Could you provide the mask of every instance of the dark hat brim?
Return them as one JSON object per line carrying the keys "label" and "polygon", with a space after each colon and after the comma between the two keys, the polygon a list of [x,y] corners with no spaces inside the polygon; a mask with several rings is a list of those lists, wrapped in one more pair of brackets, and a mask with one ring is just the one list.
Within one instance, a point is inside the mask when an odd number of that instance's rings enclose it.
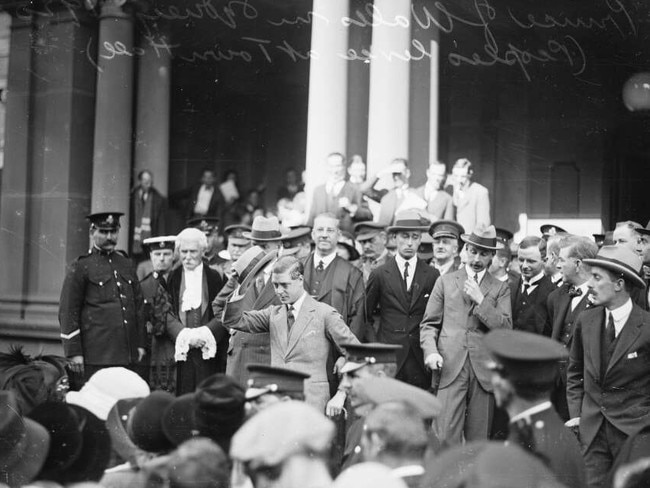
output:
{"label": "dark hat brim", "polygon": [[403,231],[412,232],[428,232],[429,226],[421,226],[399,225],[393,225],[395,226],[390,226],[386,228],[386,232],[390,233],[394,233]]}
{"label": "dark hat brim", "polygon": [[360,255],[356,248],[348,243],[339,241],[337,244],[343,246],[349,253],[350,254],[349,261],[355,261],[359,259]]}
{"label": "dark hat brim", "polygon": [[242,232],[243,237],[252,241],[266,242],[273,241],[280,241],[284,239],[284,235],[279,231],[254,231],[250,232]]}
{"label": "dark hat brim", "polygon": [[596,257],[591,259],[584,259],[583,261],[586,265],[600,267],[611,271],[617,274],[622,274],[629,282],[638,287],[643,288],[646,286],[644,281],[638,273],[622,262],[610,259]]}

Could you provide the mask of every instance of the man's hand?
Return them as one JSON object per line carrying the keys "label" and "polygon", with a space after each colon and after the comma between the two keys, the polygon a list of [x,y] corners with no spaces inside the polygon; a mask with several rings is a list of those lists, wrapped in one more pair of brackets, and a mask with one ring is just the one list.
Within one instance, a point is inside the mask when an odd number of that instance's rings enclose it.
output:
{"label": "man's hand", "polygon": [[333,370],[333,373],[337,375],[345,363],[346,361],[345,357],[344,356],[340,356],[335,363]]}
{"label": "man's hand", "polygon": [[70,371],[76,374],[83,375],[84,373],[84,360],[83,356],[79,355],[78,356],[74,356],[70,358],[69,367]]}
{"label": "man's hand", "polygon": [[429,369],[433,370],[437,370],[442,369],[443,363],[443,359],[441,355],[436,353],[432,353],[425,358],[425,364]]}
{"label": "man's hand", "polygon": [[569,419],[566,423],[565,421],[565,426],[569,428],[578,427],[580,423],[580,417],[576,417],[576,418]]}
{"label": "man's hand", "polygon": [[339,389],[336,394],[328,401],[325,412],[327,417],[335,417],[339,415],[344,411],[343,407],[347,396],[345,392]]}
{"label": "man's hand", "polygon": [[138,362],[142,362],[146,354],[146,350],[143,348],[139,347],[137,348],[138,354]]}
{"label": "man's hand", "polygon": [[484,299],[484,295],[480,289],[479,284],[472,278],[468,278],[464,284],[464,291],[469,297],[476,305],[480,305]]}

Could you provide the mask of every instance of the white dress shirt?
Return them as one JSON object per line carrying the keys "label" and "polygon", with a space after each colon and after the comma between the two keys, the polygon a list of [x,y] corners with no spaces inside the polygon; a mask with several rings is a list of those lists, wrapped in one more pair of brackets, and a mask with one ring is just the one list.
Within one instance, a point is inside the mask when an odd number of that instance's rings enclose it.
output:
{"label": "white dress shirt", "polygon": [[328,269],[327,268],[337,256],[336,252],[332,252],[332,253],[326,256],[321,256],[316,253],[314,253],[314,257],[313,262],[314,268],[317,268],[320,262],[322,260],[324,269]]}
{"label": "white dress shirt", "polygon": [[474,272],[469,265],[466,265],[466,272],[469,278],[474,279],[475,274],[479,275],[478,276],[478,283],[480,284],[482,281],[487,271],[487,269],[483,269],[481,272],[477,273]]}
{"label": "white dress shirt", "polygon": [[203,184],[198,191],[196,203],[194,209],[194,213],[200,215],[205,215],[208,213],[210,202],[214,193],[215,189],[214,187],[209,189]]}
{"label": "white dress shirt", "polygon": [[618,337],[623,327],[627,321],[631,313],[633,306],[632,300],[628,299],[623,305],[613,310],[606,309],[605,323],[606,325],[609,318],[607,313],[611,313],[614,321],[615,336]]}
{"label": "white dress shirt", "polygon": [[404,277],[405,263],[407,262],[409,263],[408,274],[406,284],[407,291],[410,290],[413,280],[414,275],[418,260],[417,255],[412,258],[408,260],[404,259],[400,254],[396,254],[395,259],[403,281]]}
{"label": "white dress shirt", "polygon": [[181,301],[181,311],[186,312],[201,307],[202,299],[203,271],[203,263],[200,263],[197,267],[192,270],[183,269],[183,274],[185,289]]}
{"label": "white dress shirt", "polygon": [[[543,271],[537,275],[532,278],[528,281],[526,281],[522,276],[522,290],[521,288],[522,294],[525,290],[528,295],[531,294],[538,285],[540,280],[542,279],[544,275]],[[528,284],[528,287],[527,292],[524,286]]]}

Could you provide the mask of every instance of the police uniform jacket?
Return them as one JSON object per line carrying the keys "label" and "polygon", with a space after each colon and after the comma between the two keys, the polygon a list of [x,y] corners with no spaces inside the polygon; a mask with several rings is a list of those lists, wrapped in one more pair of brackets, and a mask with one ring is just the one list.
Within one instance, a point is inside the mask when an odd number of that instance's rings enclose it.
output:
{"label": "police uniform jacket", "polygon": [[143,298],[135,270],[130,259],[118,252],[104,252],[94,247],[88,254],[80,257],[69,265],[62,289],[60,301],[59,320],[65,357],[83,356],[86,363],[92,365],[124,365],[136,363],[138,358],[137,348],[146,346],[146,338],[143,314]]}

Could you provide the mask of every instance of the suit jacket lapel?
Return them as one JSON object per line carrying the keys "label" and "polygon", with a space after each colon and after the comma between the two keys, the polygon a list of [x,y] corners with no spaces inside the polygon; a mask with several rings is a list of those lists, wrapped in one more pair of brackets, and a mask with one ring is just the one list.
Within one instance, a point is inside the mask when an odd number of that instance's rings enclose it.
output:
{"label": "suit jacket lapel", "polygon": [[641,332],[640,328],[642,324],[642,319],[636,307],[634,307],[627,321],[621,331],[617,341],[611,358],[607,367],[607,370],[611,369],[614,364],[622,358],[636,340]]}
{"label": "suit jacket lapel", "polygon": [[408,303],[405,288],[403,285],[403,277],[400,272],[394,257],[388,261],[388,265],[384,269],[389,276],[387,283],[391,289],[394,296],[399,297],[398,301],[403,307],[405,311],[408,311],[406,304]]}
{"label": "suit jacket lapel", "polygon": [[488,292],[489,292],[493,285],[493,281],[494,279],[488,271],[486,269],[486,271],[479,285],[479,287],[484,296],[487,296]]}
{"label": "suit jacket lapel", "polygon": [[209,304],[209,295],[208,284],[207,273],[205,267],[208,265],[204,265],[202,276],[202,292],[201,313],[201,317],[205,314]]}
{"label": "suit jacket lapel", "polygon": [[415,272],[411,286],[411,298],[409,308],[413,307],[423,290],[423,286],[420,284],[424,277],[424,269],[425,263],[418,260],[416,266]]}
{"label": "suit jacket lapel", "polygon": [[595,368],[599,376],[602,375],[602,362],[605,358],[602,358],[602,350],[601,346],[602,342],[602,330],[605,325],[605,315],[604,308],[600,308],[600,317],[598,320],[597,325],[593,331],[583,331],[583,343],[586,339],[586,337],[590,337],[591,349],[591,357],[594,358]]}
{"label": "suit jacket lapel", "polygon": [[275,295],[275,291],[272,283],[270,279],[267,281],[260,294],[256,299],[253,306],[255,310],[260,310],[267,307],[272,302]]}
{"label": "suit jacket lapel", "polygon": [[287,311],[286,307],[284,304],[277,307],[277,312],[275,316],[275,327],[279,345],[281,348],[281,355],[286,357],[288,336]]}
{"label": "suit jacket lapel", "polygon": [[455,276],[457,286],[459,290],[464,302],[467,307],[471,307],[472,301],[464,291],[464,283],[468,278],[467,272],[463,266],[460,273]]}
{"label": "suit jacket lapel", "polygon": [[[286,351],[286,355],[290,354],[297,344],[305,329],[312,319],[315,311],[315,302],[311,297],[307,296],[304,301],[292,327],[291,331],[288,336],[288,342]],[[286,323],[286,311],[285,313],[285,325]],[[286,331],[286,324],[285,329]]]}

